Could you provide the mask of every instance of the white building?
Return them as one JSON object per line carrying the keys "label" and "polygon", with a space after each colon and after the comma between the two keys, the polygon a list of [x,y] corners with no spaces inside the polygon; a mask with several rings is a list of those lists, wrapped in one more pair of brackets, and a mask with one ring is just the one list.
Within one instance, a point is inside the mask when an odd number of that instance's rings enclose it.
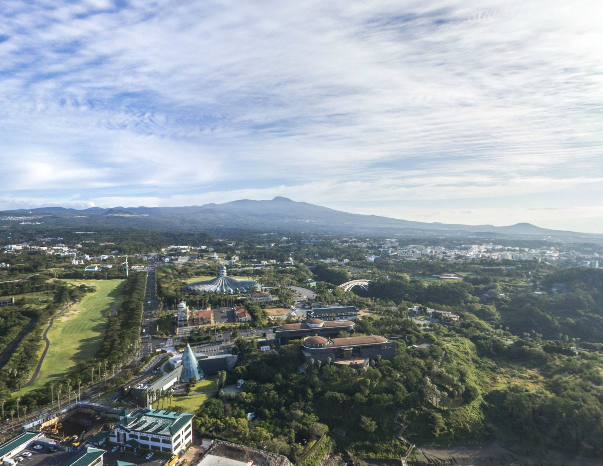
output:
{"label": "white building", "polygon": [[192,441],[192,423],[193,415],[189,414],[145,408],[129,412],[121,418],[120,423],[114,430],[109,438],[110,442],[135,450],[148,450],[165,453],[176,454],[185,449]]}

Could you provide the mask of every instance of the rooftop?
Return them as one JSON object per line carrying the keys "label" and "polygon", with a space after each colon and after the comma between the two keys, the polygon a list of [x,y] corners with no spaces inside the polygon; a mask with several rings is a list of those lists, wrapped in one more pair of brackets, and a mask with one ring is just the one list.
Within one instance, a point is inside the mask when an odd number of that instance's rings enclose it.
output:
{"label": "rooftop", "polygon": [[103,456],[105,452],[105,450],[95,448],[91,447],[87,447],[85,451],[83,451],[78,455],[69,463],[67,463],[67,466],[88,466],[99,458]]}
{"label": "rooftop", "polygon": [[332,344],[337,347],[348,346],[363,345],[379,343],[384,343],[388,342],[387,338],[381,336],[371,335],[366,336],[358,336],[342,338],[336,338],[332,339]]}
{"label": "rooftop", "polygon": [[146,408],[132,412],[123,417],[120,423],[126,429],[140,432],[144,432],[152,434],[170,436],[175,434],[194,417],[190,414],[179,413],[172,411],[155,410]]}
{"label": "rooftop", "polygon": [[42,434],[38,432],[32,432],[28,431],[23,433],[16,437],[1,445],[0,446],[0,458],[17,448],[33,440]]}
{"label": "rooftop", "polygon": [[207,454],[199,464],[198,462],[198,466],[245,466],[249,463],[242,461],[240,461],[224,457],[212,455],[213,454]]}
{"label": "rooftop", "polygon": [[[344,327],[352,327],[355,325],[354,322],[345,320],[337,320],[333,321],[324,321],[323,328]],[[311,330],[305,323],[292,323],[288,324],[284,324],[280,326],[280,330]],[[310,320],[321,320],[319,319],[311,319],[307,322],[311,323]]]}

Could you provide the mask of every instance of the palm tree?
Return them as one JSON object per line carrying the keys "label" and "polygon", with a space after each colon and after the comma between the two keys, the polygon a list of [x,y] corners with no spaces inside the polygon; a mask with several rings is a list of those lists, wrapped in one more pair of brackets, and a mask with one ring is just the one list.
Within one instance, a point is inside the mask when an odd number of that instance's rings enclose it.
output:
{"label": "palm tree", "polygon": [[27,417],[26,418],[27,409],[28,409],[27,405],[23,407],[24,418],[26,419]]}
{"label": "palm tree", "polygon": [[4,419],[4,407],[6,400],[2,400],[0,401],[0,405],[2,412],[2,419]]}
{"label": "palm tree", "polygon": [[11,423],[12,423],[14,419],[14,415],[15,411],[14,409],[11,409],[10,413],[11,417]]}
{"label": "palm tree", "polygon": [[172,402],[173,393],[171,389],[168,392],[168,394],[169,404],[171,408]]}
{"label": "palm tree", "polygon": [[51,408],[54,403],[54,383],[52,383],[50,384],[51,394]]}
{"label": "palm tree", "polygon": [[21,398],[20,396],[16,398],[17,414],[19,420],[19,405]]}

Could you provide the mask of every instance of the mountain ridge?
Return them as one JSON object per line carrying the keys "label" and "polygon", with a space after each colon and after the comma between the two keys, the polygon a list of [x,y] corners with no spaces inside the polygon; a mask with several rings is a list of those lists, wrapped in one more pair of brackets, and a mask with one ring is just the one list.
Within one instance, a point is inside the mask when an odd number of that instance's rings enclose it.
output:
{"label": "mountain ridge", "polygon": [[295,229],[311,232],[386,234],[406,233],[477,234],[483,234],[521,236],[562,236],[588,238],[597,238],[602,235],[547,229],[525,222],[507,226],[448,224],[439,222],[427,223],[374,215],[349,213],[305,202],[298,202],[282,196],[278,196],[270,200],[241,199],[220,204],[212,203],[201,205],[174,207],[124,207],[120,206],[108,208],[93,207],[84,209],[79,209],[60,207],[46,207],[31,209],[5,210],[4,215],[34,215],[51,216],[58,221],[68,217],[72,219],[71,224],[92,225],[96,224],[167,228],[186,230],[209,230],[217,228],[232,228],[262,230],[288,230]]}

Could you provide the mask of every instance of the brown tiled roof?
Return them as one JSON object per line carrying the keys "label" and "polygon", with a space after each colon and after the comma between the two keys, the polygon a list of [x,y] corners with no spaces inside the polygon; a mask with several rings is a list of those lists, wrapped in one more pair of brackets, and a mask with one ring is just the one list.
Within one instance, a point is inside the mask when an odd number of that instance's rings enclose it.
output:
{"label": "brown tiled roof", "polygon": [[324,323],[324,321],[320,319],[314,318],[307,320],[307,323],[312,324],[319,324]]}
{"label": "brown tiled roof", "polygon": [[328,341],[326,338],[318,336],[310,336],[312,337],[307,337],[303,342],[311,345],[322,345],[328,343]]}
{"label": "brown tiled roof", "polygon": [[288,324],[284,324],[280,326],[280,329],[283,330],[297,330],[306,329],[306,328],[305,324],[299,323],[292,323]]}
{"label": "brown tiled roof", "polygon": [[385,337],[373,335],[367,336],[358,336],[343,338],[336,338],[332,339],[333,345],[336,346],[350,346],[370,344],[381,343],[389,342]]}
{"label": "brown tiled roof", "polygon": [[333,321],[328,321],[324,322],[324,326],[327,327],[343,327],[352,326],[356,325],[353,322],[345,320],[337,320]]}

